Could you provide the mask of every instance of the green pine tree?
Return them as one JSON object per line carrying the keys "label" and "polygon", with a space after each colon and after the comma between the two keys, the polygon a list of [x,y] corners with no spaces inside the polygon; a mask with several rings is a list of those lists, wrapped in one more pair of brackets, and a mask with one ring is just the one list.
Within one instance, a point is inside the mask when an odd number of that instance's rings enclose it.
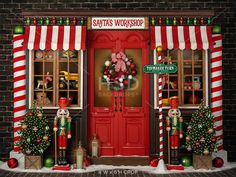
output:
{"label": "green pine tree", "polygon": [[187,128],[186,138],[186,142],[187,150],[192,152],[198,155],[207,155],[217,151],[216,145],[216,141],[214,127],[214,123],[213,121],[214,117],[209,107],[206,107],[202,101],[200,105],[198,110],[194,113],[193,112],[192,117]]}
{"label": "green pine tree", "polygon": [[21,151],[23,154],[30,155],[42,155],[46,149],[47,149],[50,144],[50,139],[48,121],[46,118],[43,114],[43,110],[41,109],[37,109],[35,105],[26,113],[26,114],[25,118],[21,121],[21,130],[19,130],[19,135],[20,133],[21,139],[16,144],[16,145],[21,147]]}

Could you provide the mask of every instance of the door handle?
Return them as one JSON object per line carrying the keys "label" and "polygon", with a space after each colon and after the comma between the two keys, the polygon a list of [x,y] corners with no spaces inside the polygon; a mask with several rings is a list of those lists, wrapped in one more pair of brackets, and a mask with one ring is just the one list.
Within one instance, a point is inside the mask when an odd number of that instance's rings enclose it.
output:
{"label": "door handle", "polygon": [[117,96],[115,96],[114,107],[115,107],[114,111],[117,112]]}
{"label": "door handle", "polygon": [[120,96],[120,112],[122,112],[122,96]]}

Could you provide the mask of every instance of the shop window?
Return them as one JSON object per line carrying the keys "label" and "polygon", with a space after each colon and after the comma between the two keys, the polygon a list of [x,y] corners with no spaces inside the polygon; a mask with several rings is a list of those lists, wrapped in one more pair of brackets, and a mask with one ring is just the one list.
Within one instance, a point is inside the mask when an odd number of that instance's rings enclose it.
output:
{"label": "shop window", "polygon": [[[207,83],[207,62],[206,51],[202,50],[182,50],[184,51],[176,50],[168,50],[164,52],[164,56],[167,56],[164,62],[167,64],[175,64],[179,70],[175,73],[169,74],[164,75],[163,84],[163,90],[162,94],[163,100],[163,106],[168,108],[170,98],[174,96],[178,96],[179,102],[180,107],[187,108],[194,108],[198,106],[203,98],[206,103],[208,97],[207,92],[208,88]],[[158,81],[157,82],[158,75],[155,75],[154,79],[155,81],[154,88],[155,96],[155,107],[158,108],[158,89],[157,85]]]}
{"label": "shop window", "polygon": [[36,50],[30,52],[30,62],[29,75],[31,76],[29,79],[29,102],[30,106],[35,102],[39,106],[46,108],[52,108],[58,106],[58,101],[60,97],[65,97],[68,99],[70,107],[81,107],[82,99],[82,65],[82,56],[81,51],[48,51]]}

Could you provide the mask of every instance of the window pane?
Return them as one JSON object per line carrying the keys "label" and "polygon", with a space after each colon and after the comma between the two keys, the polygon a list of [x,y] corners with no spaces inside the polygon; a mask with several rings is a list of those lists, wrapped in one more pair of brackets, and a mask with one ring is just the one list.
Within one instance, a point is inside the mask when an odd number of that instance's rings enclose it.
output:
{"label": "window pane", "polygon": [[102,78],[103,74],[102,75],[102,70],[104,66],[105,61],[109,59],[112,53],[110,49],[95,49],[94,56],[94,106],[97,107],[110,107],[112,104],[112,93],[107,84],[107,83],[102,82]]}
{"label": "window pane", "polygon": [[125,49],[125,53],[127,57],[127,58],[131,59],[131,57],[136,65],[137,74],[133,80],[134,81],[130,86],[131,88],[125,90],[125,106],[128,107],[141,107],[142,105],[142,49]]}
{"label": "window pane", "polygon": [[59,72],[58,81],[59,81],[58,88],[59,90],[58,99],[61,97],[66,97],[69,101],[69,105],[72,106],[80,106],[80,93],[81,89],[80,80],[80,60],[81,62],[80,56],[78,51],[70,50],[65,51],[63,50],[64,51],[59,51],[59,69],[58,74]]}

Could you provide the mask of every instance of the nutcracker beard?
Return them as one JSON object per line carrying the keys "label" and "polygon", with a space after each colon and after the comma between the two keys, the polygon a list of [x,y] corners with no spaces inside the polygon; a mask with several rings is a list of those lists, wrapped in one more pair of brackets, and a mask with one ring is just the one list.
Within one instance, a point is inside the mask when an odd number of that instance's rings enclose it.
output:
{"label": "nutcracker beard", "polygon": [[67,137],[64,133],[63,135],[59,135],[58,138],[59,155],[58,164],[61,165],[67,165],[66,155],[67,143]]}

